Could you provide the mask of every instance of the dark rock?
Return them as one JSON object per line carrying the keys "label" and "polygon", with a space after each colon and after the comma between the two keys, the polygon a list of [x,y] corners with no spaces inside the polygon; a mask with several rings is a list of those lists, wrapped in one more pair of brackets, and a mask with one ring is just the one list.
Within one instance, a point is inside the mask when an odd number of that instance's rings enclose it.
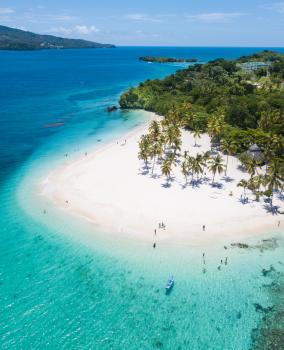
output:
{"label": "dark rock", "polygon": [[244,243],[231,243],[232,248],[233,247],[237,247],[240,248],[245,249],[249,248],[249,245]]}
{"label": "dark rock", "polygon": [[117,106],[111,106],[107,107],[107,112],[108,112],[110,113],[115,111],[119,108]]}
{"label": "dark rock", "polygon": [[258,303],[254,303],[255,308],[256,312],[267,313],[271,312],[274,308],[274,306],[264,307]]}
{"label": "dark rock", "polygon": [[269,274],[275,271],[274,267],[272,266],[268,269],[262,269],[262,275],[265,277]]}

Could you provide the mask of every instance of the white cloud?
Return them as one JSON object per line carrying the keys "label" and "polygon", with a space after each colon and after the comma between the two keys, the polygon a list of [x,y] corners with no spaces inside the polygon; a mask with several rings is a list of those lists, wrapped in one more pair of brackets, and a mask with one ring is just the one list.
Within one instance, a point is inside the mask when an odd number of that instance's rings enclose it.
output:
{"label": "white cloud", "polygon": [[51,28],[49,31],[50,32],[63,35],[78,34],[82,35],[86,35],[99,32],[100,30],[93,25],[89,26],[85,25],[75,25],[77,26],[66,28],[68,27],[63,27],[63,26]]}
{"label": "white cloud", "polygon": [[74,16],[64,15],[48,15],[46,16],[53,20],[60,21],[73,21],[78,19],[78,18]]}
{"label": "white cloud", "polygon": [[276,3],[268,4],[263,6],[264,9],[273,10],[279,13],[284,13],[284,2],[274,2]]}
{"label": "white cloud", "polygon": [[76,16],[72,16],[64,14],[50,14],[42,12],[38,13],[39,12],[34,12],[31,8],[30,10],[24,13],[23,16],[24,17],[26,22],[35,23],[43,23],[62,22],[66,23],[71,22],[69,23],[74,23],[80,19]]}
{"label": "white cloud", "polygon": [[11,8],[0,8],[0,15],[6,14],[10,14],[16,12]]}
{"label": "white cloud", "polygon": [[98,31],[100,30],[93,25],[89,26],[89,27],[85,25],[76,25],[74,29],[75,31],[76,32],[80,34],[84,34],[84,35],[93,33],[100,32]]}
{"label": "white cloud", "polygon": [[245,13],[234,12],[232,13],[225,13],[217,12],[215,13],[205,13],[194,15],[187,15],[186,18],[190,20],[200,21],[207,22],[225,22],[234,18],[246,15]]}
{"label": "white cloud", "polygon": [[159,23],[163,22],[163,19],[161,19],[168,16],[166,15],[161,15],[151,16],[147,14],[135,13],[137,14],[130,14],[126,15],[126,19],[134,21],[138,21],[149,22]]}

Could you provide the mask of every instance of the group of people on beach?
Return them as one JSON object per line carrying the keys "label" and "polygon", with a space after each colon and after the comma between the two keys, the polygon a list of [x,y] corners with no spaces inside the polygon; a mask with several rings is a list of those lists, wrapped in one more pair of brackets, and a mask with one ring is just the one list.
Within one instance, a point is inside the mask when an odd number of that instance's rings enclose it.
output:
{"label": "group of people on beach", "polygon": [[[160,222],[159,224],[158,222],[159,229],[161,229],[165,230],[166,228],[166,226],[164,222]],[[155,237],[157,234],[157,230],[155,227],[154,232]],[[156,248],[156,242],[153,243],[153,248]]]}
{"label": "group of people on beach", "polygon": [[[166,227],[166,226],[164,222],[160,222],[162,223],[159,223],[159,229],[164,229],[165,231]],[[155,229],[155,231],[156,231],[156,230]]]}

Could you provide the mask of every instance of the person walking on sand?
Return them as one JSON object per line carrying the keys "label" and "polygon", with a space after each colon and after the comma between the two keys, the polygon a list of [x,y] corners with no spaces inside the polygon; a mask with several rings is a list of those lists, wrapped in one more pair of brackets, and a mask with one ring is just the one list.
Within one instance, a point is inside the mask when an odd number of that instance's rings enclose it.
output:
{"label": "person walking on sand", "polygon": [[206,227],[204,224],[202,228],[203,228],[203,231],[205,231]]}
{"label": "person walking on sand", "polygon": [[154,232],[156,236],[156,228],[154,231]]}

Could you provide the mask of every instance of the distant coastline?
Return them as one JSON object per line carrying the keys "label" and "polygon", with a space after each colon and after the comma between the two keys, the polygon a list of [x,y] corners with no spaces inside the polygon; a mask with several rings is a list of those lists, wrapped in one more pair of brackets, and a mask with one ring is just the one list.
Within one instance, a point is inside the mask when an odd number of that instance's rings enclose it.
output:
{"label": "distant coastline", "polygon": [[18,29],[0,25],[0,50],[14,50],[21,51],[28,50],[59,49],[99,48],[115,48],[115,46],[111,44],[103,44],[95,42],[85,40],[81,39],[73,39],[65,38],[49,35],[45,35],[37,34],[30,32]]}
{"label": "distant coastline", "polygon": [[146,56],[143,56],[139,57],[139,60],[146,62],[159,63],[194,63],[198,62],[198,59],[196,58],[182,58],[164,57]]}

